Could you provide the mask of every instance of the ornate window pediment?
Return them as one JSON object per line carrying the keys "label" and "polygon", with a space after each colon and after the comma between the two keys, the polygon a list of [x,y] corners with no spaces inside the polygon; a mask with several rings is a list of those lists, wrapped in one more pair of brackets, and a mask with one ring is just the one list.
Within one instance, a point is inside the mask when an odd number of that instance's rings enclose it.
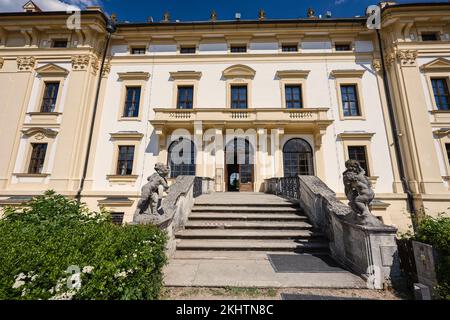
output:
{"label": "ornate window pediment", "polygon": [[332,76],[335,78],[362,78],[365,72],[365,70],[334,70],[331,72],[331,76]]}
{"label": "ornate window pediment", "polygon": [[42,76],[67,76],[69,72],[69,71],[63,68],[52,63],[48,64],[47,64],[36,69],[37,74],[41,75]]}
{"label": "ornate window pediment", "polygon": [[54,130],[46,128],[36,127],[38,128],[30,128],[22,130],[23,135],[26,137],[30,137],[39,135],[42,139],[46,137],[49,138],[54,138],[57,136],[58,132]]}
{"label": "ornate window pediment", "polygon": [[202,76],[202,72],[190,71],[179,71],[177,72],[170,72],[170,77],[175,80],[200,80],[200,79]]}
{"label": "ornate window pediment", "polygon": [[425,72],[450,72],[450,60],[448,60],[444,58],[438,58],[426,64],[421,67],[421,70]]}
{"label": "ornate window pediment", "polygon": [[281,70],[276,73],[277,77],[281,79],[290,78],[294,78],[298,79],[299,78],[306,79],[308,76],[310,72],[310,70]]}
{"label": "ornate window pediment", "polygon": [[120,80],[142,80],[146,81],[150,78],[150,74],[147,72],[127,72],[125,73],[118,73],[119,79]]}
{"label": "ornate window pediment", "polygon": [[223,71],[223,76],[228,79],[233,78],[248,78],[252,79],[256,76],[256,71],[253,69],[247,66],[240,64],[236,65],[234,65],[229,67]]}

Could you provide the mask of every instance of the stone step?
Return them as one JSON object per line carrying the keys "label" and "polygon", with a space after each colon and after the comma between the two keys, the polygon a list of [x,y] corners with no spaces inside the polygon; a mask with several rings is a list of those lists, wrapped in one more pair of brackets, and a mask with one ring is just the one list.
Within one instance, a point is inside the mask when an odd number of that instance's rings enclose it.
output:
{"label": "stone step", "polygon": [[243,229],[266,230],[311,230],[315,228],[309,223],[301,221],[282,221],[284,222],[276,221],[237,221],[209,220],[203,220],[191,221],[191,220],[186,223],[185,229],[209,229],[213,228],[218,229]]}
{"label": "stone step", "polygon": [[218,213],[212,212],[206,213],[192,213],[189,217],[189,221],[204,220],[223,220],[246,221],[308,221],[308,217],[292,214],[268,214],[270,213],[260,214],[256,213],[252,214],[223,213]]}
{"label": "stone step", "polygon": [[248,260],[264,260],[262,261],[268,260],[268,254],[288,254],[285,252],[280,252],[274,251],[270,252],[260,251],[228,251],[206,250],[196,250],[192,251],[188,250],[177,250],[171,259],[184,260],[196,259],[203,260]]}
{"label": "stone step", "polygon": [[192,210],[192,212],[212,212],[235,213],[303,213],[299,208],[291,207],[269,207],[247,206],[236,206],[232,205],[226,206],[199,206],[195,205]]}
{"label": "stone step", "polygon": [[255,239],[296,239],[323,238],[323,234],[307,230],[236,230],[205,229],[204,229],[200,230],[184,230],[176,234],[176,238],[181,239]]}
{"label": "stone step", "polygon": [[302,253],[311,252],[315,253],[329,251],[328,243],[324,241],[303,241],[299,240],[295,241],[287,240],[250,240],[246,241],[236,240],[210,240],[206,241],[204,240],[181,240],[177,245],[177,250],[209,250],[232,251],[282,251]]}
{"label": "stone step", "polygon": [[[245,207],[268,208],[292,208],[297,210],[300,209],[298,206],[293,204],[289,202],[264,202],[260,203],[244,202],[231,202],[230,201],[229,206],[238,207]],[[195,201],[195,206],[198,207],[224,207],[228,205],[223,203],[209,202],[205,202]]]}

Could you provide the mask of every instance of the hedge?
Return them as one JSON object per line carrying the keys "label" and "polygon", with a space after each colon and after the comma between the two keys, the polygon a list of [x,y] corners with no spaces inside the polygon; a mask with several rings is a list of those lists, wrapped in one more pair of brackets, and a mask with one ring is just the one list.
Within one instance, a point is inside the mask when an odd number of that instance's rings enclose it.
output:
{"label": "hedge", "polygon": [[167,239],[166,234],[152,226],[118,226],[113,224],[107,212],[89,212],[85,205],[80,205],[75,201],[49,191],[34,199],[22,210],[7,208],[5,216],[0,222],[0,299],[17,300],[34,300],[38,299],[51,300],[151,300],[159,297],[163,284],[162,269],[166,262],[164,250]]}

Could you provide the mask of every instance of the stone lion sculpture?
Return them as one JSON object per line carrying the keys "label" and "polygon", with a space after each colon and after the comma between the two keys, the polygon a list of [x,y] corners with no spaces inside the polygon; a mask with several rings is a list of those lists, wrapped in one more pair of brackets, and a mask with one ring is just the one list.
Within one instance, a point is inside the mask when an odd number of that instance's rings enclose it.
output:
{"label": "stone lion sculpture", "polygon": [[375,195],[370,182],[366,176],[366,173],[357,160],[348,160],[345,165],[347,170],[343,174],[343,180],[345,188],[345,193],[349,201],[349,205],[357,216],[348,217],[351,219],[356,220],[355,222],[366,225],[378,225],[383,224],[370,212],[369,207],[375,197]]}
{"label": "stone lion sculpture", "polygon": [[169,187],[166,178],[169,173],[169,168],[165,165],[161,163],[157,163],[155,166],[155,172],[152,176],[148,177],[148,183],[142,187],[142,191],[141,198],[137,206],[137,213],[141,215],[144,214],[148,214],[157,215],[159,211],[157,211],[159,199],[159,189],[161,185],[166,191]]}

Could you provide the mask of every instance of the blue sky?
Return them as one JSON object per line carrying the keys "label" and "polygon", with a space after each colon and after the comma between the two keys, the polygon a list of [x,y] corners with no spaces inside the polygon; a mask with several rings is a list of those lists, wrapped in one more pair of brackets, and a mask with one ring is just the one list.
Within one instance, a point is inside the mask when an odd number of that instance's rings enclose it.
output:
{"label": "blue sky", "polygon": [[[219,20],[226,20],[233,19],[235,12],[241,12],[243,19],[256,19],[259,8],[265,8],[267,17],[276,19],[305,17],[307,8],[311,7],[315,9],[316,15],[325,15],[326,11],[331,11],[334,17],[352,17],[356,15],[363,15],[366,7],[372,4],[377,4],[379,0],[213,0],[108,0],[34,0],[44,10],[59,10],[67,4],[63,3],[73,4],[82,7],[86,5],[101,5],[107,13],[117,13],[119,21],[141,22],[146,21],[149,16],[153,17],[155,21],[161,21],[164,11],[169,10],[172,20],[191,21],[208,20],[212,8],[217,11]],[[0,0],[0,11],[20,11],[21,6],[28,0]],[[399,3],[414,2],[441,2],[446,0],[398,0]]]}

